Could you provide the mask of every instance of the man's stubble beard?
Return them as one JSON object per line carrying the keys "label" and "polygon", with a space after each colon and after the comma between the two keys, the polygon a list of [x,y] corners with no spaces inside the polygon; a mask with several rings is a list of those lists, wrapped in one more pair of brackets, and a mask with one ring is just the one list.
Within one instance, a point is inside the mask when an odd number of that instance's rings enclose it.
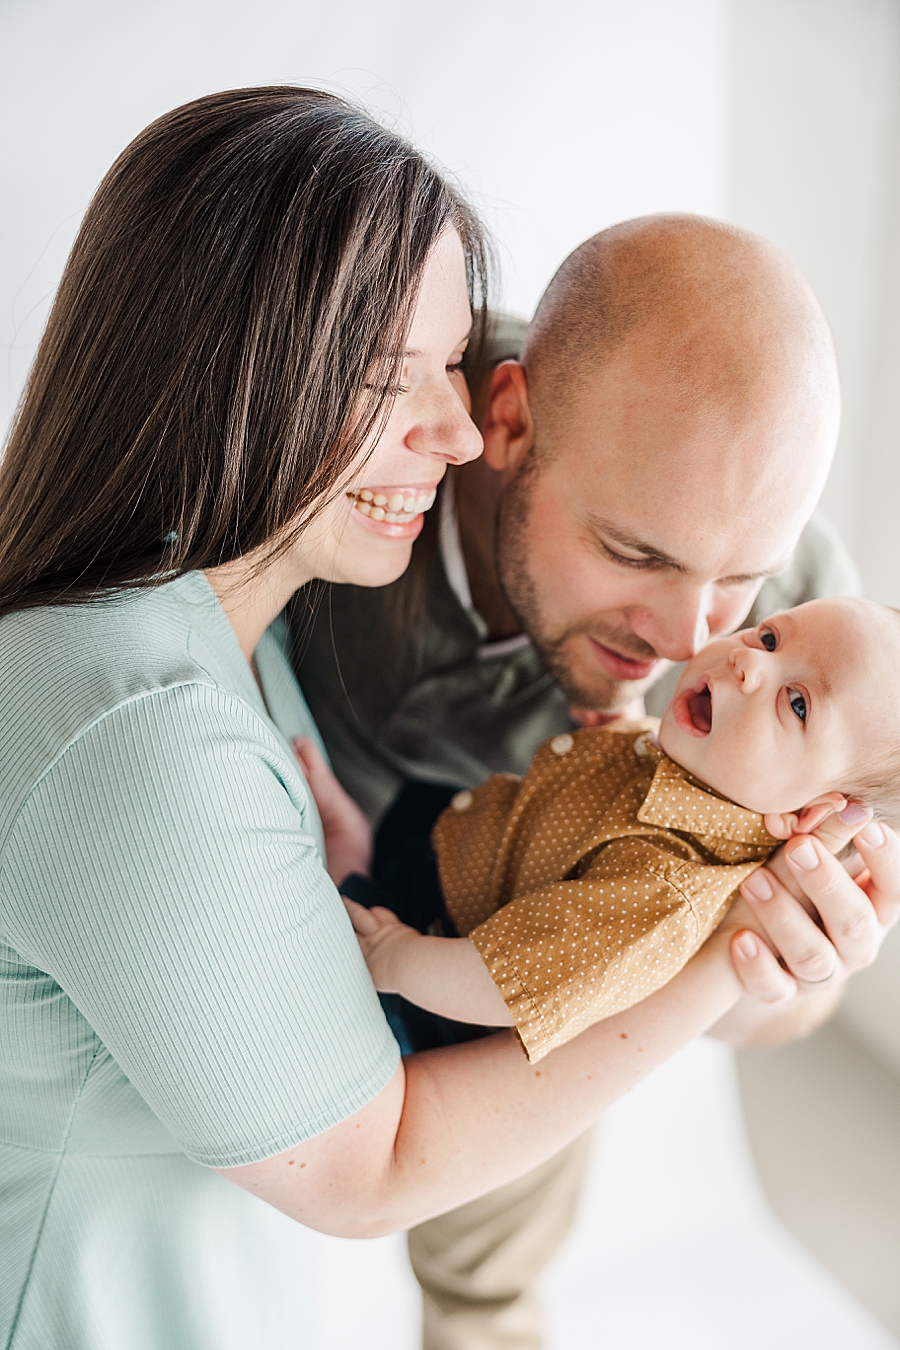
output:
{"label": "man's stubble beard", "polygon": [[495,566],[498,579],[507,601],[572,706],[602,712],[618,712],[642,694],[665,672],[667,663],[660,662],[660,669],[642,681],[617,681],[599,669],[589,687],[574,671],[566,649],[574,638],[586,634],[636,659],[656,659],[656,654],[648,646],[643,654],[634,650],[638,641],[633,633],[617,634],[603,628],[596,618],[588,618],[556,632],[541,605],[539,590],[529,565],[528,542],[532,496],[540,471],[536,452],[532,449],[516,474],[505,487],[498,510],[495,537]]}

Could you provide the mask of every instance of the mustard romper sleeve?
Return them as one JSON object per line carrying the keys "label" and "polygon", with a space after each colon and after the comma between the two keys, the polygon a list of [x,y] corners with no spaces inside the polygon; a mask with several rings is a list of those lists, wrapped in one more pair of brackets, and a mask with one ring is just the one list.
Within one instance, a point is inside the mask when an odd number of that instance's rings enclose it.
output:
{"label": "mustard romper sleeve", "polygon": [[760,863],[706,865],[683,858],[650,839],[632,836],[609,842],[578,879],[559,881],[503,905],[468,933],[508,1005],[529,1061],[534,1062],[596,1022],[636,1004],[673,978],[722,920],[737,887]]}

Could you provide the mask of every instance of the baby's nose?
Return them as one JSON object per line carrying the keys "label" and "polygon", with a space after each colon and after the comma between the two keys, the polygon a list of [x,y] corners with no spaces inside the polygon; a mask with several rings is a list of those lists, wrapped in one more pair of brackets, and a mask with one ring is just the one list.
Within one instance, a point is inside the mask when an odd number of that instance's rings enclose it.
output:
{"label": "baby's nose", "polygon": [[757,657],[757,653],[751,649],[738,647],[732,653],[731,662],[735,670],[739,687],[744,694],[752,694],[759,688],[761,677],[760,663]]}

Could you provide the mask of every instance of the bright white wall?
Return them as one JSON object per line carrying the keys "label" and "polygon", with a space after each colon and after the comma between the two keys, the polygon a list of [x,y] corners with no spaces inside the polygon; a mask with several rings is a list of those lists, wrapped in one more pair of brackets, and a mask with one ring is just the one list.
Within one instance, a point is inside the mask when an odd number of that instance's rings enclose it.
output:
{"label": "bright white wall", "polygon": [[311,82],[362,98],[408,132],[455,172],[481,205],[500,239],[507,306],[527,314],[561,258],[586,235],[615,220],[662,208],[721,213],[724,201],[728,84],[729,0],[556,0],[552,6],[538,0],[460,0],[454,7],[412,0],[159,0],[6,0],[0,10],[0,123],[7,131],[0,143],[0,177],[7,205],[0,220],[0,345],[5,355],[0,382],[0,426],[5,425],[30,362],[61,268],[92,190],[118,151],[153,117],[187,99],[218,88],[277,81]]}
{"label": "bright white wall", "polygon": [[[559,260],[583,237],[610,222],[655,209],[683,209],[723,215],[769,234],[797,258],[814,284],[836,333],[845,390],[845,424],[826,504],[862,563],[869,593],[900,604],[900,376],[900,186],[898,0],[555,0],[461,0],[454,8],[406,0],[163,0],[4,0],[0,10],[0,173],[5,206],[0,223],[0,428],[6,424],[29,366],[63,263],[90,195],[117,152],[155,115],[205,91],[243,84],[307,80],[361,98],[407,131],[457,174],[484,210],[501,241],[507,306],[527,314]],[[879,965],[853,983],[846,1014],[855,1029],[900,1066],[900,932]]]}
{"label": "bright white wall", "polygon": [[[888,414],[888,407],[874,408],[882,343],[887,259],[896,223],[891,218],[900,90],[900,8],[896,0],[734,0],[733,129],[729,151],[727,209],[733,219],[770,237],[787,250],[803,268],[820,298],[836,337],[844,396],[844,417],[838,455],[824,499],[825,507],[862,562],[867,591],[900,602],[900,561],[891,530],[885,530],[873,554],[869,508],[884,486],[871,462],[877,419]],[[882,390],[882,403],[898,400]]]}
{"label": "bright white wall", "polygon": [[[844,394],[844,418],[838,454],[823,502],[859,560],[867,594],[900,606],[900,144],[900,5],[897,0],[735,0],[733,12],[733,126],[728,158],[727,213],[736,221],[769,235],[799,261],[819,295],[836,337]],[[876,966],[851,980],[840,1016],[846,1025],[900,1072],[900,929],[892,933]]]}

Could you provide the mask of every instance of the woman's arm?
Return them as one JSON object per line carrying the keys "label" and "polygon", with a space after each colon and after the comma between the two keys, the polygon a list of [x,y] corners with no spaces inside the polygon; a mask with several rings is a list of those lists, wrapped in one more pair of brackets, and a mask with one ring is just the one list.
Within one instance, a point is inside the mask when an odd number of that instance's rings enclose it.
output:
{"label": "woman's arm", "polygon": [[742,992],[727,951],[732,929],[723,927],[672,982],[642,1003],[592,1028],[532,1067],[510,1034],[502,1033],[473,1042],[408,1057],[387,1089],[359,1112],[331,1130],[268,1160],[222,1171],[223,1175],[309,1227],[344,1236],[370,1237],[403,1229],[493,1189],[544,1161],[580,1133],[641,1078],[721,1017]]}
{"label": "woman's arm", "polygon": [[310,1227],[348,1236],[373,1236],[405,1228],[505,1183],[557,1152],[657,1065],[737,1006],[742,987],[774,1007],[799,996],[829,965],[835,968],[825,984],[869,963],[900,912],[900,840],[882,825],[873,835],[863,834],[856,843],[867,869],[855,882],[821,844],[815,841],[816,865],[805,869],[791,858],[804,841],[792,841],[785,850],[801,891],[822,917],[824,933],[776,878],[771,900],[752,902],[766,917],[752,926],[767,933],[787,965],[783,968],[765,942],[753,937],[753,954],[737,958],[743,983],[739,983],[728,953],[748,939],[747,909],[739,901],[716,933],[675,979],[640,1004],[593,1027],[531,1067],[508,1033],[408,1058],[387,1089],[354,1116],[318,1137],[263,1162],[222,1170],[222,1174]]}

